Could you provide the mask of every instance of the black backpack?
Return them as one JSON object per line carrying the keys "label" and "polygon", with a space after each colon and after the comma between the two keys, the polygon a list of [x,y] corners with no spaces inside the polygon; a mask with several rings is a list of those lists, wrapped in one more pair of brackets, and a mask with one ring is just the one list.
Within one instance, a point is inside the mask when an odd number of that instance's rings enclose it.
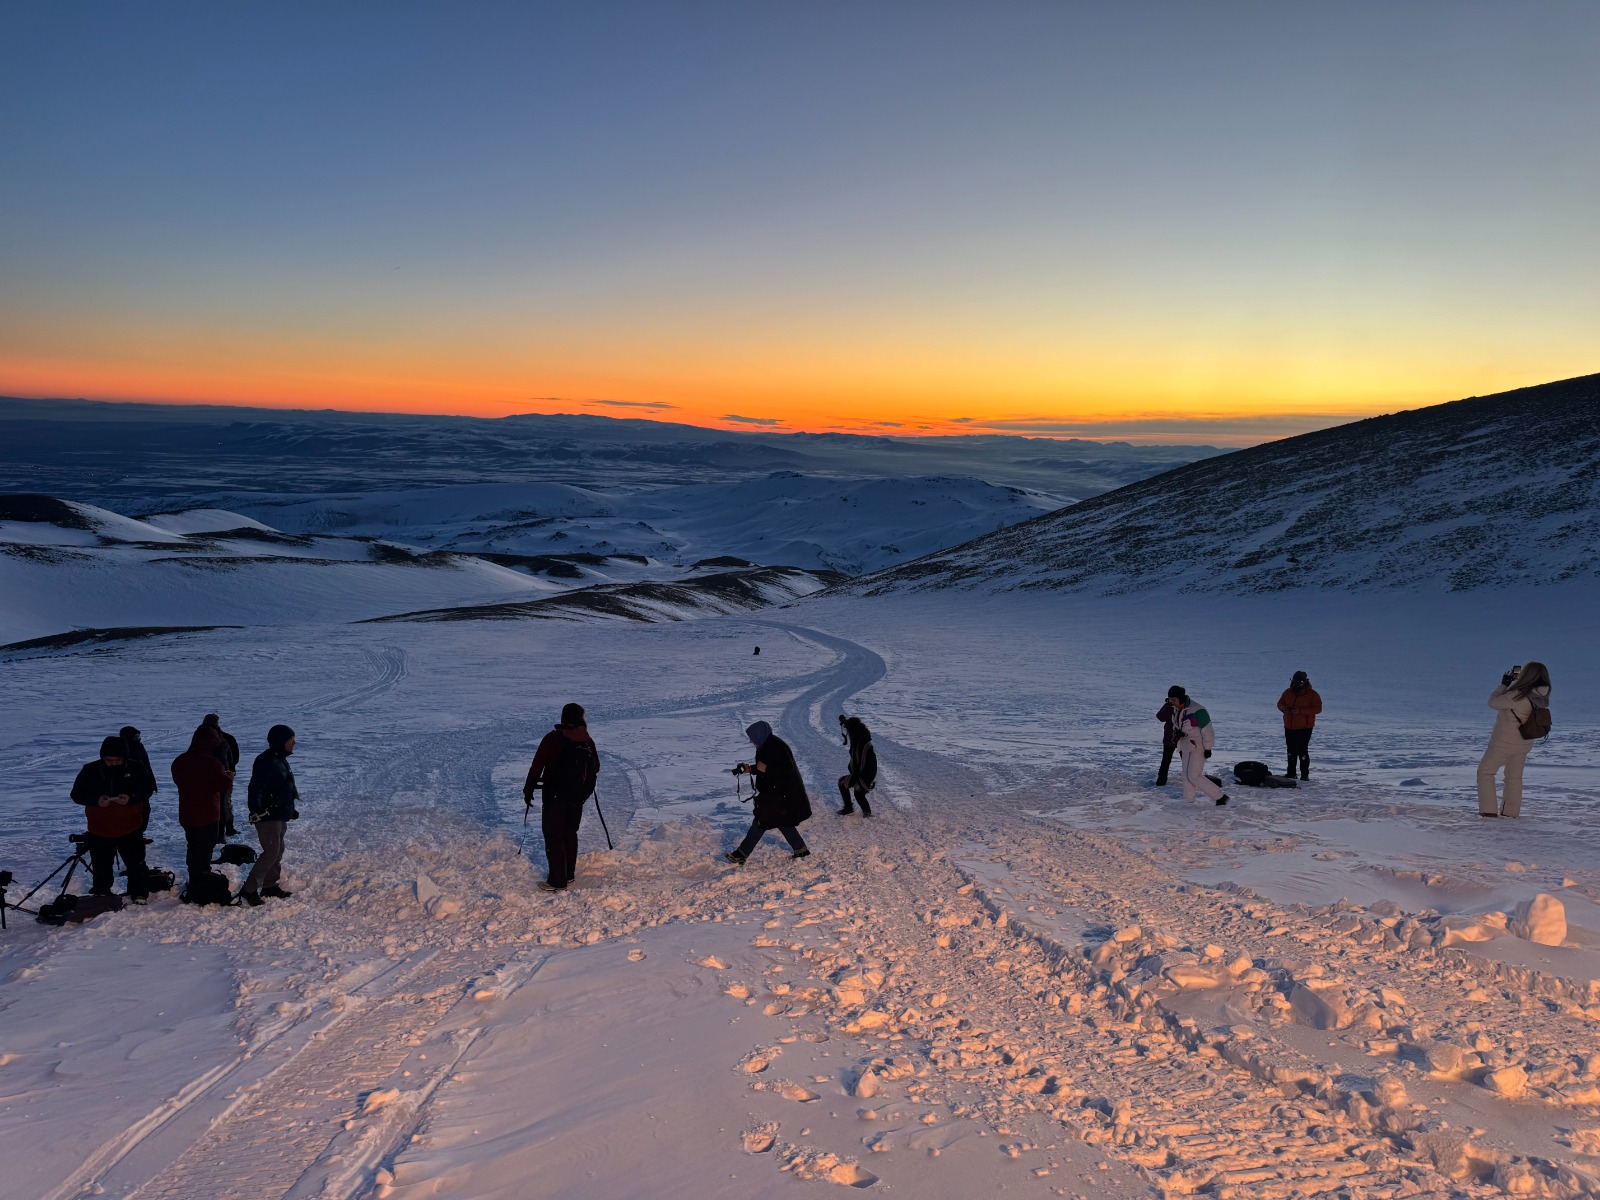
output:
{"label": "black backpack", "polygon": [[258,855],[254,849],[241,843],[223,843],[218,851],[214,864],[244,865],[253,864],[257,859]]}
{"label": "black backpack", "polygon": [[598,758],[592,743],[577,742],[563,737],[561,749],[554,762],[550,764],[545,773],[545,799],[580,804],[587,800],[594,791],[598,767]]}
{"label": "black backpack", "polygon": [[180,896],[181,902],[199,905],[214,904],[226,906],[233,900],[230,882],[227,877],[217,872],[211,871],[192,878]]}
{"label": "black backpack", "polygon": [[1246,786],[1259,787],[1264,785],[1271,774],[1270,768],[1264,763],[1258,761],[1248,760],[1237,764],[1233,768],[1234,777],[1241,784]]}

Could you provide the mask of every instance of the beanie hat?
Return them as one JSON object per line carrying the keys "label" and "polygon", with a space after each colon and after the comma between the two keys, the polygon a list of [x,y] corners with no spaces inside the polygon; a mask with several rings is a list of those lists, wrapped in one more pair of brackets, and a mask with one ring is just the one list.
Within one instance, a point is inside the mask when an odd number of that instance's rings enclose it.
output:
{"label": "beanie hat", "polygon": [[124,726],[120,731],[120,736],[125,742],[132,741],[137,742],[141,735],[141,731],[135,727],[129,726]]}
{"label": "beanie hat", "polygon": [[276,724],[268,731],[267,741],[270,748],[276,750],[283,750],[288,742],[296,736],[292,728],[283,724]]}
{"label": "beanie hat", "polygon": [[219,726],[220,722],[219,715],[215,713],[206,713],[203,718],[202,724],[209,726]]}
{"label": "beanie hat", "polygon": [[1297,671],[1292,676],[1291,685],[1308,684],[1310,679],[1305,671]]}
{"label": "beanie hat", "polygon": [[1182,699],[1186,694],[1185,689],[1177,684],[1168,689],[1167,695],[1169,699]]}
{"label": "beanie hat", "polygon": [[124,740],[120,737],[106,737],[103,741],[99,752],[102,758],[111,757],[126,758],[126,746]]}
{"label": "beanie hat", "polygon": [[586,726],[585,711],[583,707],[575,702],[571,702],[564,705],[561,711],[560,724],[566,727]]}
{"label": "beanie hat", "polygon": [[758,749],[772,736],[772,730],[770,724],[764,721],[756,721],[745,730],[748,741]]}

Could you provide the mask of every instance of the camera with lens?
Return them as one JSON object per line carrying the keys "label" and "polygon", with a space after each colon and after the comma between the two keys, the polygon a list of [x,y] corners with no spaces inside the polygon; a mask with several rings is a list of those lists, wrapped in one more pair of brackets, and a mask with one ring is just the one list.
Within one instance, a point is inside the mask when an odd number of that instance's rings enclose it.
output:
{"label": "camera with lens", "polygon": [[736,775],[745,775],[753,773],[754,768],[749,763],[740,763],[730,769],[730,773]]}
{"label": "camera with lens", "polygon": [[8,870],[0,870],[0,892],[2,892],[10,886],[13,881],[14,877],[12,872]]}
{"label": "camera with lens", "polygon": [[1502,686],[1509,686],[1517,679],[1523,667],[1519,664],[1514,666],[1502,676]]}
{"label": "camera with lens", "polygon": [[69,841],[76,845],[82,846],[87,844],[89,835],[85,832],[73,833],[69,835]]}

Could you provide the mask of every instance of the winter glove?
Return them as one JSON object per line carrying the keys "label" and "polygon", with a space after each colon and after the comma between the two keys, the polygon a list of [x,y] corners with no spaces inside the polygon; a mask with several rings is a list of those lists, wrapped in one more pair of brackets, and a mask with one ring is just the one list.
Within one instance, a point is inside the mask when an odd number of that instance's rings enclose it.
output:
{"label": "winter glove", "polygon": [[1209,759],[1212,757],[1213,751],[1208,749],[1204,751],[1204,758]]}

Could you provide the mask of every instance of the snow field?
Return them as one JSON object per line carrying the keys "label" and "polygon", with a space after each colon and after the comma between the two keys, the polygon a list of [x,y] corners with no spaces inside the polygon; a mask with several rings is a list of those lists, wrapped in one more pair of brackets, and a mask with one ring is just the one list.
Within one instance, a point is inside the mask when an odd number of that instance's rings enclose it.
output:
{"label": "snow field", "polygon": [[[20,876],[55,865],[71,775],[106,728],[139,723],[161,771],[204,711],[218,710],[249,756],[272,720],[296,726],[304,819],[291,827],[286,879],[295,899],[256,910],[184,910],[170,898],[75,929],[14,928],[0,956],[0,1147],[27,1170],[0,1195],[201,1196],[745,1196],[808,1186],[911,1190],[920,1195],[1347,1197],[1589,1195],[1600,1183],[1600,1005],[1594,963],[1600,869],[1587,829],[1600,799],[1582,718],[1600,679],[1578,605],[1546,607],[1558,735],[1536,751],[1522,821],[1477,822],[1469,779],[1490,723],[1483,699],[1505,665],[1529,657],[1507,615],[1485,600],[1415,609],[1210,601],[1170,624],[1163,607],[939,599],[806,602],[758,622],[719,618],[653,627],[496,623],[229,631],[16,661],[0,737],[21,786],[0,814],[0,839]],[[1327,699],[1306,791],[1248,792],[1221,811],[1149,787],[1160,743],[1154,712],[1169,682],[1184,682],[1218,717],[1218,766],[1281,748],[1272,701],[1301,666]],[[520,781],[534,740],[568,698],[585,702],[604,757],[600,794],[619,850],[607,853],[591,809],[574,891],[540,895],[537,811],[521,854]],[[748,754],[741,729],[760,717],[792,743],[814,795],[813,858],[793,863],[774,834],[740,870],[716,860],[748,822],[725,768]],[[871,822],[832,815],[841,707],[872,724],[885,768]],[[1494,921],[1542,891],[1566,903],[1567,944],[1541,947]],[[177,982],[111,1002],[76,981],[154,963]],[[182,862],[168,786],[157,798],[155,862]]]}

